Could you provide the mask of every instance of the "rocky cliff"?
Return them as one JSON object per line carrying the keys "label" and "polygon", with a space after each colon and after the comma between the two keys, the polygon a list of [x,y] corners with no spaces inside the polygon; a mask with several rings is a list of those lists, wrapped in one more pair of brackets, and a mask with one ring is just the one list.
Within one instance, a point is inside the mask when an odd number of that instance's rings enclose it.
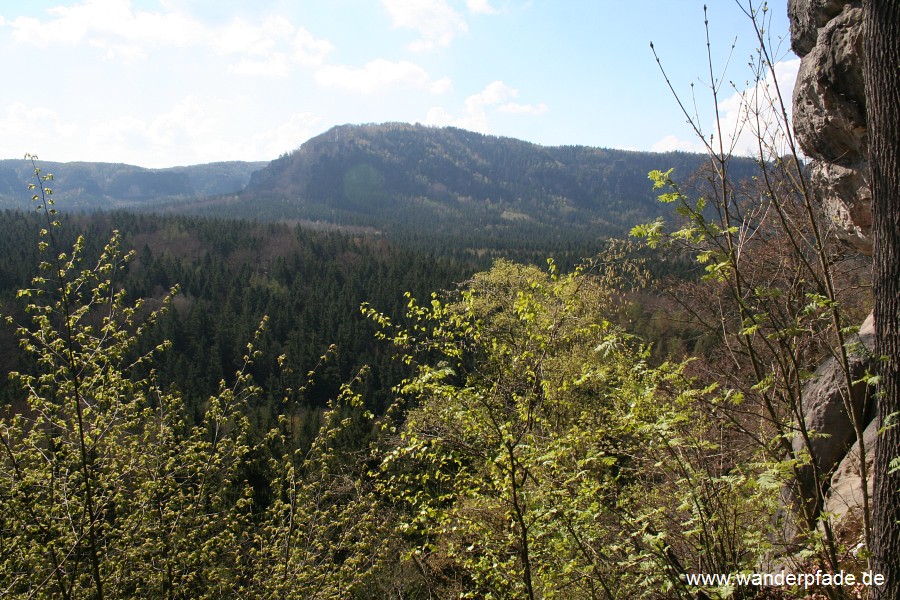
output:
{"label": "rocky cliff", "polygon": [[868,179],[868,153],[864,83],[862,69],[862,9],[859,1],[823,0],[789,0],[792,48],[802,59],[793,97],[794,130],[804,152],[811,159],[810,174],[816,193],[836,226],[838,234],[864,254],[871,255],[871,195]]}
{"label": "rocky cliff", "polygon": [[[792,49],[802,59],[793,97],[794,130],[803,151],[810,159],[810,177],[814,192],[835,225],[837,234],[864,255],[872,255],[871,194],[869,185],[868,148],[862,46],[864,33],[861,3],[857,1],[825,0],[789,0]],[[847,542],[859,539],[862,503],[860,468],[864,459],[870,474],[878,425],[872,421],[871,389],[855,387],[852,398],[845,402],[841,382],[845,378],[840,363],[830,359],[821,366],[804,391],[805,420],[808,427],[824,435],[812,443],[818,465],[830,478],[822,509],[835,517],[838,531]],[[871,315],[859,333],[855,352],[850,361],[853,380],[858,381],[864,372],[874,368],[871,352],[874,330]],[[865,460],[860,454],[858,438],[845,408],[852,403],[866,420],[864,427]],[[870,475],[867,487],[871,494],[872,484]]]}

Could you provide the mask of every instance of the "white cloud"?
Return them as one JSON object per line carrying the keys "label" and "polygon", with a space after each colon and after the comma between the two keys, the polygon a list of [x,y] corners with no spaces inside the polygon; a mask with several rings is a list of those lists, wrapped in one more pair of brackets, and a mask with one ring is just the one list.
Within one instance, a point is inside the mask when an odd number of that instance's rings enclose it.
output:
{"label": "white cloud", "polygon": [[440,95],[449,92],[452,88],[452,81],[449,77],[444,77],[434,81],[429,85],[429,91],[434,95]]}
{"label": "white cloud", "polygon": [[328,55],[334,48],[332,44],[326,40],[316,38],[304,28],[300,27],[295,34],[293,42],[294,48],[294,58],[303,65],[320,65]]}
{"label": "white cloud", "polygon": [[14,41],[43,47],[52,44],[86,45],[103,50],[108,58],[128,62],[146,58],[154,50],[160,48],[197,46],[206,48],[218,55],[241,57],[231,66],[234,73],[283,75],[289,66],[286,57],[304,66],[321,64],[333,47],[327,40],[319,39],[302,27],[297,27],[284,17],[274,16],[255,24],[239,17],[219,26],[208,25],[165,4],[165,12],[157,12],[134,10],[129,0],[87,0],[82,4],[69,7],[60,6],[49,10],[50,18],[43,21],[32,17],[19,17],[9,22]]}
{"label": "white cloud", "polygon": [[421,37],[409,46],[413,51],[422,51],[431,49],[435,47],[447,47],[458,34],[467,32],[468,28],[465,19],[443,0],[381,0],[390,15],[395,28],[407,28],[417,30]]}
{"label": "white cloud", "polygon": [[[54,145],[63,144],[77,133],[78,129],[76,125],[64,122],[58,113],[52,109],[41,106],[29,107],[21,102],[15,102],[7,107],[5,112],[0,120],[0,157],[21,157],[27,152],[42,155],[54,149]],[[12,146],[10,140],[23,140],[28,139],[29,147],[18,147]]]}
{"label": "white cloud", "polygon": [[271,129],[253,136],[250,148],[242,149],[242,154],[234,153],[238,155],[262,156],[274,158],[284,153],[299,147],[303,142],[325,130],[328,126],[322,117],[308,112],[293,114],[288,120]]}
{"label": "white cloud", "polygon": [[127,115],[111,119],[91,127],[86,140],[88,147],[103,147],[116,150],[123,146],[130,144],[145,146],[151,141],[150,124],[133,116]]}
{"label": "white cloud", "polygon": [[186,164],[203,160],[198,141],[216,133],[219,123],[209,115],[209,111],[193,96],[188,96],[165,112],[149,120],[126,115],[107,120],[92,127],[86,137],[87,146],[106,156],[106,160],[116,157],[138,156],[134,149],[152,149],[154,154],[173,164]]}
{"label": "white cloud", "polygon": [[272,51],[280,42],[290,38],[294,30],[293,25],[281,16],[267,19],[262,25],[257,26],[243,19],[235,19],[217,30],[207,29],[203,31],[203,36],[207,38],[204,42],[214,48],[217,53],[224,55],[242,54],[256,56],[263,56]]}
{"label": "white cloud", "polygon": [[275,53],[261,60],[248,59],[243,59],[228,66],[229,71],[236,74],[245,75],[276,76],[283,77],[288,75],[290,71],[290,65],[287,56],[282,53]]}
{"label": "white cloud", "polygon": [[546,104],[542,103],[535,105],[514,103],[510,102],[499,106],[497,110],[503,113],[525,115],[539,115],[547,112],[548,108]]}
{"label": "white cloud", "polygon": [[467,98],[465,102],[465,116],[458,120],[460,126],[464,128],[487,133],[490,129],[487,113],[487,107],[495,106],[518,95],[518,90],[509,86],[498,80],[491,83],[482,91]]}
{"label": "white cloud", "polygon": [[[203,163],[218,160],[241,158],[250,160],[259,154],[249,155],[234,151],[223,139],[227,132],[223,108],[206,104],[194,96],[187,96],[160,114],[144,117],[127,114],[108,117],[101,121],[79,126],[69,123],[55,111],[41,106],[28,106],[20,102],[9,105],[0,117],[0,157],[20,157],[26,152],[36,154],[45,160],[71,161],[88,159],[97,161],[122,162],[150,167]],[[14,147],[11,143],[26,143],[27,147]],[[153,157],[152,163],[148,162],[147,156]]]}
{"label": "white cloud", "polygon": [[432,107],[427,112],[424,120],[425,124],[442,127],[447,126],[454,125],[457,119],[442,107]]}
{"label": "white cloud", "polygon": [[537,115],[547,112],[548,108],[545,104],[534,105],[514,103],[508,101],[518,97],[520,91],[498,80],[489,84],[481,91],[468,97],[464,104],[464,115],[456,117],[442,107],[433,107],[426,114],[425,124],[443,126],[451,125],[488,134],[491,130],[489,110],[507,114],[530,115]]}
{"label": "white cloud", "polygon": [[[762,80],[744,92],[736,93],[721,103],[719,108],[722,115],[723,133],[728,141],[732,142],[736,154],[758,156],[760,151],[759,140],[763,141],[765,145],[763,151],[767,156],[783,154],[786,150],[785,129],[791,126],[793,90],[800,64],[800,58],[776,63],[774,76],[770,73]],[[776,79],[787,117],[786,123],[782,111],[782,105],[776,93]]]}
{"label": "white cloud", "polygon": [[499,104],[504,101],[518,96],[519,90],[511,87],[499,80],[490,83],[485,89],[478,93],[467,98],[466,103],[467,109],[476,109],[480,107]]}
{"label": "white cloud", "polygon": [[[742,91],[738,91],[718,103],[720,122],[725,151],[744,156],[759,156],[760,150],[759,141],[763,140],[765,146],[762,151],[768,156],[775,154],[780,155],[786,151],[784,132],[791,122],[793,89],[800,63],[799,59],[778,62],[775,66],[775,78],[770,74],[760,81]],[[693,152],[706,152],[706,147],[700,139],[683,140],[673,135],[668,135],[651,146],[653,151],[661,152],[677,150]],[[714,150],[718,150],[718,128],[714,122],[702,131],[708,143],[712,138]],[[786,124],[776,92],[775,82],[776,78],[787,117]]]}
{"label": "white cloud", "polygon": [[436,82],[431,82],[429,75],[423,68],[407,61],[394,62],[381,59],[377,59],[368,63],[361,68],[354,68],[343,65],[327,65],[317,70],[315,74],[316,81],[320,86],[340,88],[355,92],[367,94],[389,88],[402,87],[424,88],[436,86],[438,91],[447,85],[443,79]]}
{"label": "white cloud", "polygon": [[[191,95],[164,113],[147,120],[127,115],[108,120],[91,128],[83,145],[77,152],[88,151],[98,156],[97,160],[111,160],[153,167],[194,164],[225,160],[249,160],[272,159],[301,145],[305,140],[327,129],[323,118],[308,112],[293,114],[280,124],[243,139],[227,138],[222,117],[218,118],[206,116],[222,107],[206,107]],[[146,164],[142,158],[150,155],[158,158],[157,164]]]}
{"label": "white cloud", "polygon": [[142,53],[144,46],[154,44],[183,46],[208,37],[202,24],[180,13],[133,12],[128,0],[87,0],[82,4],[70,7],[60,6],[47,10],[52,18],[46,21],[28,17],[20,17],[9,22],[13,29],[13,39],[20,42],[44,46],[52,43],[77,44],[84,43],[116,53],[124,52],[128,54]]}
{"label": "white cloud", "polygon": [[200,138],[215,132],[218,128],[219,123],[211,116],[207,106],[203,105],[195,96],[190,95],[176,105],[168,112],[161,115],[154,119],[151,130],[156,140],[162,143],[176,143],[183,138]]}
{"label": "white cloud", "polygon": [[490,15],[497,14],[499,11],[491,6],[490,5],[488,0],[467,0],[467,7],[472,13],[479,14],[485,14]]}
{"label": "white cloud", "polygon": [[652,145],[651,151],[656,152],[662,152],[679,151],[700,153],[705,152],[705,146],[698,140],[682,140],[673,135],[668,135],[663,138]]}

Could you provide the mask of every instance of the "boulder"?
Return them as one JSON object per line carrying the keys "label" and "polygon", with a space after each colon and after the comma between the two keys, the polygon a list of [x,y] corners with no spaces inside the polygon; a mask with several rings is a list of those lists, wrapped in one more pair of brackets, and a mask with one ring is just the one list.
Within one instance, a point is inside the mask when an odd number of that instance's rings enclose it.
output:
{"label": "boulder", "polygon": [[[861,418],[864,427],[872,417],[872,389],[864,383],[859,382],[852,386],[850,398],[846,399],[846,380],[841,361],[831,358],[822,363],[803,390],[803,418],[807,429],[811,434],[808,446],[805,438],[798,434],[793,441],[793,449],[796,455],[807,450],[819,472],[825,474],[824,489],[831,474],[843,461],[856,440],[856,433],[847,409],[849,405]],[[856,336],[848,341],[851,347],[849,358],[850,377],[852,381],[857,381],[874,368],[872,353],[874,346],[874,324],[871,314],[866,320]],[[820,496],[815,489],[815,480],[812,466],[806,466],[801,471],[802,496],[806,498],[816,498]],[[813,506],[812,513],[816,515],[823,506]]]}
{"label": "boulder", "polygon": [[[826,494],[824,505],[824,511],[832,515],[833,519],[842,524],[842,529],[847,529],[851,521],[860,521],[863,508],[862,483],[861,471],[862,459],[858,439],[840,463],[831,478],[829,490]],[[868,477],[867,488],[870,499],[873,493],[873,484],[874,450],[880,423],[876,420],[871,421],[865,430],[863,437],[866,453],[865,461]]]}

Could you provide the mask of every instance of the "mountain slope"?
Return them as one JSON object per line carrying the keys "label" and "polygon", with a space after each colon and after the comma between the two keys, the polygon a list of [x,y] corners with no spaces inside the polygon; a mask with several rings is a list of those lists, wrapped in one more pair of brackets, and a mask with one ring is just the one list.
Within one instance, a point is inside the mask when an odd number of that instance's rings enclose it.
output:
{"label": "mountain slope", "polygon": [[[337,126],[268,164],[235,162],[157,169],[105,163],[41,163],[43,171],[55,173],[56,198],[65,201],[64,207],[85,210],[125,208],[132,210],[313,223],[323,227],[354,228],[417,236],[427,242],[473,249],[514,245],[520,249],[538,239],[541,247],[591,243],[599,237],[624,235],[633,225],[669,215],[673,207],[659,204],[646,174],[651,170],[672,168],[682,182],[708,163],[705,156],[680,152],[651,153],[578,146],[545,147],[515,139],[485,135],[455,128],[394,124]],[[0,161],[0,206],[26,207],[32,167],[29,161]],[[731,163],[732,178],[745,178],[757,173],[753,160],[736,158]]]}
{"label": "mountain slope", "polygon": [[[127,164],[79,162],[64,163],[38,161],[41,171],[54,174],[53,190],[56,197],[65,199],[65,207],[69,209],[89,210],[139,207],[174,199],[189,199],[237,192],[244,188],[253,172],[265,166],[266,162],[224,162],[159,169],[148,169]],[[33,167],[30,160],[0,160],[0,206],[26,208],[31,194],[26,187],[33,182]]]}
{"label": "mountain slope", "polygon": [[[650,170],[674,168],[680,177],[687,177],[707,162],[704,156],[682,153],[649,153],[576,146],[544,147],[515,139],[489,136],[454,128],[440,128],[403,124],[337,126],[253,174],[247,187],[238,195],[195,204],[193,210],[215,214],[255,218],[317,221],[340,225],[468,236],[474,229],[491,236],[517,236],[554,230],[573,236],[620,235],[635,224],[653,219],[665,210],[658,202],[646,175]],[[735,159],[733,167],[749,177],[756,165],[748,159]]]}

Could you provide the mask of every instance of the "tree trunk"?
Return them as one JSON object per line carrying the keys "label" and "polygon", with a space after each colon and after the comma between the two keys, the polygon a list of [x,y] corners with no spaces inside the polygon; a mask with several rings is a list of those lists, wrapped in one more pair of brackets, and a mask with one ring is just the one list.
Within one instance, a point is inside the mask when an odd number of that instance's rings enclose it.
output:
{"label": "tree trunk", "polygon": [[[900,145],[900,18],[900,0],[864,0],[865,22],[864,63],[873,209],[873,294],[876,331],[875,342],[876,354],[887,358],[882,364],[881,394],[878,399],[878,414],[884,424],[890,415],[900,411]],[[880,436],[876,445],[873,517],[872,569],[885,577],[885,584],[872,590],[871,597],[880,600],[900,600],[900,472],[889,473],[889,463],[900,454],[900,427],[894,426]]]}

